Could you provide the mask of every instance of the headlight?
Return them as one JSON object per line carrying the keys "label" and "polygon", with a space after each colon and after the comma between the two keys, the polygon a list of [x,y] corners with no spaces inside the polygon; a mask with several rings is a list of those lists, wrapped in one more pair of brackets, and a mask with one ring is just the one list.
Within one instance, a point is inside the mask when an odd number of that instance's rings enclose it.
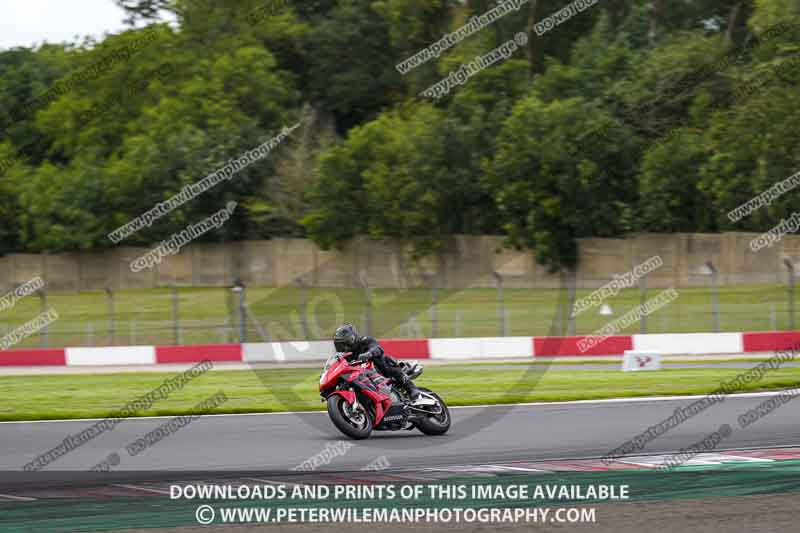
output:
{"label": "headlight", "polygon": [[323,372],[320,377],[319,383],[322,384],[325,380],[326,373],[324,372]]}

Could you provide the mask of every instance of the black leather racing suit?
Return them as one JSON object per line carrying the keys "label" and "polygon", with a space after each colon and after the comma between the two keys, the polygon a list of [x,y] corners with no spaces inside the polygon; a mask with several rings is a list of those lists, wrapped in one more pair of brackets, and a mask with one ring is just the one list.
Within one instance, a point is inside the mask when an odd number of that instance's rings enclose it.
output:
{"label": "black leather racing suit", "polygon": [[408,377],[402,369],[398,361],[386,354],[376,339],[370,336],[362,336],[357,340],[353,350],[353,357],[364,356],[368,356],[373,361],[376,368],[382,375],[392,379],[398,384],[405,387],[413,386]]}

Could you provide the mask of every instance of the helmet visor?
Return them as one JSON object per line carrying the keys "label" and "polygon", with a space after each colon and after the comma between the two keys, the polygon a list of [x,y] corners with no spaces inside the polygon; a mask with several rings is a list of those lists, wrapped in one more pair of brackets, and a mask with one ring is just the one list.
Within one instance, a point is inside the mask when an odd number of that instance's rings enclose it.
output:
{"label": "helmet visor", "polygon": [[336,352],[348,352],[352,350],[352,344],[344,340],[334,340],[334,344]]}

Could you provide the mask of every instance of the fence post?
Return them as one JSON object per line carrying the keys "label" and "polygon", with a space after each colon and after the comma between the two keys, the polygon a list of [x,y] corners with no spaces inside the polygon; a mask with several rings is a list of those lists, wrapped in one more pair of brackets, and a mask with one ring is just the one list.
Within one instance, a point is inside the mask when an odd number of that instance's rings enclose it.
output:
{"label": "fence post", "polygon": [[437,325],[438,319],[437,314],[437,287],[436,276],[431,276],[431,337],[434,338],[437,336]]}
{"label": "fence post", "polygon": [[571,336],[575,335],[576,325],[576,318],[574,313],[574,309],[576,297],[577,281],[577,271],[574,269],[568,269],[568,299],[566,313],[567,311],[567,335]]}
{"label": "fence post", "polygon": [[770,302],[770,329],[771,331],[775,331],[778,329],[777,326],[776,314],[774,302]]}
{"label": "fence post", "polygon": [[795,292],[794,288],[795,280],[795,276],[794,265],[790,260],[785,258],[784,263],[787,268],[788,280],[788,295],[789,317],[789,330],[795,330]]}
{"label": "fence post", "polygon": [[240,303],[239,307],[240,315],[240,342],[246,342],[247,328],[246,301],[246,290],[243,284],[239,293],[240,297]]}
{"label": "fence post", "polygon": [[174,344],[179,346],[182,342],[181,335],[180,321],[179,316],[179,296],[178,291],[176,285],[171,285],[172,305],[173,324],[174,334]]}
{"label": "fence post", "polygon": [[420,326],[416,319],[416,317],[413,313],[409,315],[409,318],[404,327],[405,331],[406,338],[422,338],[423,336]]}
{"label": "fence post", "polygon": [[112,346],[115,345],[115,313],[114,296],[113,292],[110,287],[106,287],[105,290],[107,297],[109,312],[109,327],[110,343]]}
{"label": "fence post", "polygon": [[[42,347],[47,348],[49,344],[49,334],[48,330],[49,326],[46,321],[44,327],[40,331],[40,341]],[[47,308],[47,295],[45,290],[43,289],[38,291],[41,303],[41,312],[46,314]]]}
{"label": "fence post", "polygon": [[372,329],[372,299],[371,290],[368,283],[364,269],[362,270],[359,277],[359,281],[364,291],[365,305],[364,319],[365,335],[371,335]]}
{"label": "fence post", "polygon": [[712,315],[714,332],[719,332],[720,330],[719,310],[718,299],[718,272],[715,266],[709,261],[705,261],[705,272],[710,275],[712,310]]}
{"label": "fence post", "polygon": [[508,333],[506,318],[504,295],[503,279],[501,274],[496,271],[491,272],[495,278],[497,290],[498,310],[497,314],[498,318],[498,327],[500,336],[505,337]]}
{"label": "fence post", "polygon": [[[639,278],[640,305],[640,309],[644,310],[644,305],[646,301],[646,294],[647,290],[646,279],[646,275]],[[645,335],[646,331],[646,313],[642,312],[640,315],[640,333]]]}
{"label": "fence post", "polygon": [[306,340],[310,340],[311,336],[309,331],[307,318],[308,302],[308,287],[301,276],[295,279],[295,283],[300,287],[301,294],[300,313],[300,321],[304,336]]}
{"label": "fence post", "polygon": [[246,316],[245,287],[242,281],[238,277],[234,279],[233,285],[230,290],[235,294],[238,294],[239,300],[238,306],[239,316],[239,342],[242,343],[246,342]]}

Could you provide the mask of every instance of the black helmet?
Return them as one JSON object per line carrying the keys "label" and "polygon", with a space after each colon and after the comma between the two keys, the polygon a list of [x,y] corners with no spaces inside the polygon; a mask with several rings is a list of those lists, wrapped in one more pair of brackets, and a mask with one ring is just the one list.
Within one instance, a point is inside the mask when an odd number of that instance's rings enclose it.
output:
{"label": "black helmet", "polygon": [[333,339],[336,351],[339,352],[352,352],[359,336],[355,327],[351,324],[344,324],[336,329]]}

